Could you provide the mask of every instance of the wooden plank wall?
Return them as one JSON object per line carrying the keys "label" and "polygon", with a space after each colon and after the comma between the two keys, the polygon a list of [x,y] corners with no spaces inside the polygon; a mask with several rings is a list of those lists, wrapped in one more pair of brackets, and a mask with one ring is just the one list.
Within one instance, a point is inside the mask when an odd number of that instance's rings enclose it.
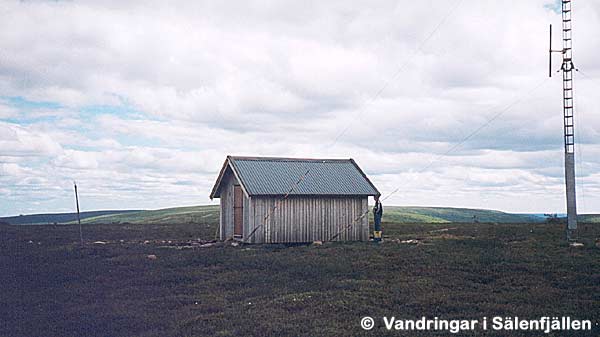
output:
{"label": "wooden plank wall", "polygon": [[[221,209],[220,210],[220,239],[224,240],[233,238],[234,232],[234,186],[237,182],[236,178],[232,174],[228,174],[224,179],[223,184],[223,189],[221,193],[220,202]],[[248,216],[250,209],[250,199],[244,195],[243,205],[244,231],[244,237],[246,234],[246,230],[249,219]]]}
{"label": "wooden plank wall", "polygon": [[248,236],[250,232],[250,224],[249,226],[251,210],[250,204],[251,198],[249,198],[244,195],[243,202],[243,238],[249,237]]}
{"label": "wooden plank wall", "polygon": [[224,177],[223,187],[220,195],[221,213],[221,225],[220,229],[221,235],[221,240],[225,240],[233,237],[233,178],[230,174],[228,177]]}
{"label": "wooden plank wall", "polygon": [[[341,232],[334,241],[361,241],[368,240],[368,216],[356,220],[362,214],[366,212],[368,206],[366,197],[291,197],[287,199],[254,196],[250,199],[250,203],[247,226],[245,226],[244,237],[247,242],[258,243],[274,243],[297,242],[328,241],[339,232]],[[279,206],[271,215],[267,221],[263,221],[277,202]],[[260,226],[251,238],[247,238],[256,226]]]}

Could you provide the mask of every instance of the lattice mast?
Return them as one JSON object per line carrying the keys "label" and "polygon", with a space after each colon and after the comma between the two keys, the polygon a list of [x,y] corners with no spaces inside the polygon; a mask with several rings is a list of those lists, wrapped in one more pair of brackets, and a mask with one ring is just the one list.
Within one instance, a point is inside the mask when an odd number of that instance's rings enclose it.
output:
{"label": "lattice mast", "polygon": [[564,149],[567,216],[567,226],[566,231],[567,239],[570,240],[574,237],[577,226],[576,190],[575,167],[574,115],[573,102],[573,70],[575,70],[572,59],[572,15],[571,0],[562,0],[562,41],[563,46],[562,50],[552,50],[552,27],[550,24],[550,54],[549,73],[550,77],[552,73],[551,64],[551,52],[560,52],[562,55],[562,62],[561,69],[563,77],[563,85]]}

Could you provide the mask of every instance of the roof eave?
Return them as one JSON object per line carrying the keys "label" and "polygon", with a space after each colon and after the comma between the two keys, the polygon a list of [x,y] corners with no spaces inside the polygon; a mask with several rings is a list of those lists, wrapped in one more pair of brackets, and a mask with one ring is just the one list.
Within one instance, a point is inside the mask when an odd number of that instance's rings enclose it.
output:
{"label": "roof eave", "polygon": [[215,198],[220,198],[220,194],[218,197],[216,194],[219,189],[223,179],[225,173],[228,167],[230,168],[234,176],[240,185],[242,190],[247,197],[251,196],[248,191],[243,181],[241,180],[233,161],[233,156],[228,155],[221,169],[217,179],[214,185],[210,194],[210,199],[212,200]]}
{"label": "roof eave", "polygon": [[247,189],[244,182],[238,173],[238,170],[235,164],[235,158],[237,157],[229,156],[228,157],[228,161],[234,175],[236,179],[240,185],[242,190],[246,196],[246,197],[250,197],[251,195]]}
{"label": "roof eave", "polygon": [[353,158],[349,158],[352,163],[364,178],[377,193],[376,195],[372,194],[368,194],[371,196],[381,196],[381,194],[375,186],[370,180],[367,175],[363,172],[359,165],[355,162]]}
{"label": "roof eave", "polygon": [[211,191],[210,195],[210,199],[213,200],[216,196],[217,198],[216,193],[218,189],[219,188],[228,164],[230,156],[227,156],[225,161],[222,167],[215,183]]}

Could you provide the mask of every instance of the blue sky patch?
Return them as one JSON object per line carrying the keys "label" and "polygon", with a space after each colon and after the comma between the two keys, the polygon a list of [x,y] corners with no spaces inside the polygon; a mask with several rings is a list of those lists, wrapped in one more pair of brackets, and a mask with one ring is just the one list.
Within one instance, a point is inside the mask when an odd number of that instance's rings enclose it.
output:
{"label": "blue sky patch", "polygon": [[556,13],[557,14],[561,14],[562,6],[561,0],[555,0],[555,1],[548,3],[544,5],[544,8],[552,11]]}

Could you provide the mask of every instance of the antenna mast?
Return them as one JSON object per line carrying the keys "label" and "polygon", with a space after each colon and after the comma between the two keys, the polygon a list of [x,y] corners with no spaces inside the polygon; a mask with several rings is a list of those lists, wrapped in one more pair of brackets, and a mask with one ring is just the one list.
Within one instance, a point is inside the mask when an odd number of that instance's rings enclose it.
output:
{"label": "antenna mast", "polygon": [[562,0],[562,28],[563,50],[552,50],[552,27],[550,24],[550,75],[551,77],[551,52],[561,52],[563,57],[561,69],[563,76],[563,96],[564,138],[566,198],[567,204],[567,227],[566,232],[567,240],[571,240],[575,236],[577,227],[577,221],[575,167],[574,121],[573,98],[573,70],[576,70],[572,61],[572,17],[571,0]]}

